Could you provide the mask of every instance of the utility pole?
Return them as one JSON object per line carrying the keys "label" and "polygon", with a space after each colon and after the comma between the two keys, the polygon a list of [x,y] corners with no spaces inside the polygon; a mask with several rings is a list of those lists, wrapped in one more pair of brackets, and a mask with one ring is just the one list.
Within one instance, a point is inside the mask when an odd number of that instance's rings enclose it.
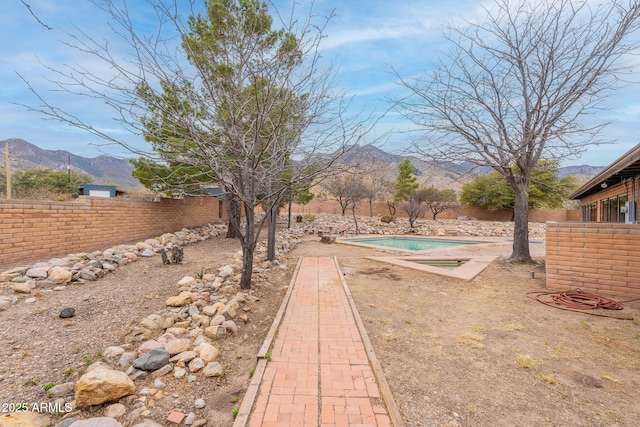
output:
{"label": "utility pole", "polygon": [[6,195],[8,200],[12,199],[11,198],[11,177],[10,166],[9,145],[9,141],[5,142],[5,160],[6,182]]}

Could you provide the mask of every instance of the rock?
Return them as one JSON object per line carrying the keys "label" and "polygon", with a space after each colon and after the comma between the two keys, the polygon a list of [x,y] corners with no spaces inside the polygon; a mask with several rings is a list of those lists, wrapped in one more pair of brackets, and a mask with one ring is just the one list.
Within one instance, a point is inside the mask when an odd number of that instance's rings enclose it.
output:
{"label": "rock", "polygon": [[11,305],[12,304],[11,301],[4,299],[0,299],[0,311],[7,310]]}
{"label": "rock", "polygon": [[232,267],[231,266],[227,264],[228,265],[225,265],[219,269],[219,273],[218,275],[223,278],[229,277],[229,276],[233,275],[234,271]]}
{"label": "rock", "polygon": [[336,236],[330,235],[322,235],[321,239],[321,243],[330,244],[335,243],[336,239]]}
{"label": "rock", "polygon": [[190,348],[191,342],[189,339],[175,339],[170,341],[165,344],[165,350],[167,350],[171,356],[175,355],[182,352],[186,351]]}
{"label": "rock", "polygon": [[[219,308],[218,304],[214,305],[205,306],[201,309],[203,314],[211,317],[215,316]],[[223,308],[224,305],[220,303]]]}
{"label": "rock", "polygon": [[48,271],[48,280],[49,280],[59,285],[62,284],[69,283],[72,279],[73,275],[72,272],[63,267],[55,266]]}
{"label": "rock", "polygon": [[234,321],[232,320],[228,320],[224,322],[223,322],[222,326],[226,329],[225,330],[232,332],[235,336],[236,335],[238,331],[238,327]]}
{"label": "rock", "polygon": [[28,277],[39,279],[46,279],[48,275],[48,272],[51,267],[47,266],[37,267],[32,267],[24,274]]}
{"label": "rock", "polygon": [[192,317],[197,316],[201,313],[200,312],[197,306],[193,305],[191,305],[190,307],[189,305],[188,312],[187,310],[188,315]]}
{"label": "rock", "polygon": [[190,372],[194,373],[200,370],[205,367],[205,361],[199,357],[196,357],[189,362],[188,367]]}
{"label": "rock", "polygon": [[165,329],[171,328],[174,324],[175,323],[175,319],[172,317],[168,317],[164,320],[162,328]]}
{"label": "rock", "polygon": [[138,326],[133,328],[125,337],[125,342],[139,342],[149,340],[153,333],[150,329]]}
{"label": "rock", "polygon": [[143,343],[138,349],[138,355],[142,356],[143,355],[147,353],[151,350],[157,348],[164,348],[165,344],[155,340],[150,340],[143,342]]}
{"label": "rock", "polygon": [[[166,375],[172,371],[174,367],[170,364],[168,364],[157,370],[152,372],[151,376],[152,378],[156,378],[156,381],[158,381],[157,378]],[[160,388],[162,387],[157,387]]]}
{"label": "rock", "polygon": [[173,296],[168,298],[165,303],[168,306],[174,307],[178,307],[183,306],[192,302],[192,293],[188,291],[183,291],[177,296]]}
{"label": "rock", "polygon": [[79,421],[79,419],[75,417],[71,417],[65,419],[59,423],[54,426],[57,427],[68,427],[74,423],[74,422]]}
{"label": "rock", "polygon": [[164,321],[164,317],[158,314],[151,314],[141,321],[139,325],[142,327],[152,330],[157,330],[162,328]]}
{"label": "rock", "polygon": [[143,370],[136,369],[131,366],[127,369],[126,373],[131,380],[134,381],[141,380],[145,379],[148,375],[148,372]]}
{"label": "rock", "polygon": [[179,379],[180,378],[184,378],[184,377],[186,374],[186,369],[179,367],[176,366],[174,369],[174,377]]}
{"label": "rock", "polygon": [[207,337],[214,339],[219,339],[225,336],[226,332],[225,328],[221,325],[216,325],[218,326],[210,326],[206,328],[205,328],[204,332]]}
{"label": "rock", "polygon": [[103,351],[103,353],[104,357],[110,359],[119,359],[125,352],[124,348],[117,346],[111,346],[107,348]]}
{"label": "rock", "polygon": [[211,320],[210,324],[211,326],[215,326],[222,325],[226,320],[225,316],[221,315],[217,315]]}
{"label": "rock", "polygon": [[155,252],[153,250],[149,249],[145,249],[140,255],[143,257],[150,257],[154,256]]}
{"label": "rock", "polygon": [[110,405],[105,408],[104,414],[106,417],[115,418],[119,418],[125,415],[127,410],[126,406],[120,403],[116,403]]}
{"label": "rock", "polygon": [[75,388],[75,382],[69,382],[65,383],[59,384],[47,390],[47,394],[51,394],[55,397],[67,396],[73,393]]}
{"label": "rock", "polygon": [[90,270],[85,268],[80,271],[79,276],[82,280],[91,281],[95,281],[99,278],[98,277],[94,272]]}
{"label": "rock", "polygon": [[193,406],[197,409],[202,409],[206,407],[206,403],[204,399],[199,398],[198,400],[197,398]]}
{"label": "rock", "polygon": [[82,420],[77,421],[71,424],[69,427],[123,427],[122,424],[113,418],[107,417],[96,417],[93,418]]}
{"label": "rock", "polygon": [[75,389],[75,394],[76,406],[81,407],[91,405],[96,405],[116,400],[122,397],[133,394],[135,390],[135,386],[132,380],[123,372],[102,368],[97,368],[86,373],[76,382]]}
{"label": "rock", "polygon": [[222,375],[224,371],[223,367],[217,362],[211,362],[202,370],[202,374],[206,377],[217,377]]}
{"label": "rock", "polygon": [[19,293],[30,294],[34,287],[34,284],[30,282],[24,282],[22,283],[12,283],[11,288],[14,292]]}
{"label": "rock", "polygon": [[128,366],[134,360],[139,356],[136,352],[126,352],[121,355],[117,364],[119,368],[120,367],[123,368]]}
{"label": "rock", "polygon": [[195,415],[196,416],[194,412],[189,412],[191,413],[188,413],[184,421],[184,424],[187,425],[192,425],[195,419]]}
{"label": "rock", "polygon": [[5,427],[48,427],[51,421],[49,417],[42,414],[28,411],[22,412],[0,413],[0,426]]}
{"label": "rock", "polygon": [[184,351],[170,358],[171,363],[183,362],[185,363],[197,357],[197,355],[195,351]]}
{"label": "rock", "polygon": [[161,368],[169,363],[170,353],[164,349],[158,348],[153,348],[143,356],[133,361],[132,366],[133,368],[138,369],[145,371],[154,371]]}
{"label": "rock", "polygon": [[72,307],[67,307],[62,310],[59,315],[60,318],[70,318],[74,316],[75,314],[75,309]]}
{"label": "rock", "polygon": [[186,276],[181,279],[180,279],[177,284],[179,288],[183,286],[188,287],[192,286],[196,284],[196,279],[190,276]]}
{"label": "rock", "polygon": [[136,424],[132,427],[164,427],[163,424],[158,423],[153,420],[149,419],[143,419],[143,422],[141,423]]}
{"label": "rock", "polygon": [[194,349],[197,353],[201,359],[208,363],[211,362],[216,361],[219,355],[219,350],[214,346],[206,342],[201,344]]}
{"label": "rock", "polygon": [[237,300],[238,299],[233,298],[227,303],[221,311],[220,314],[224,316],[225,316],[226,319],[231,319],[235,318],[237,311],[239,308],[239,304]]}

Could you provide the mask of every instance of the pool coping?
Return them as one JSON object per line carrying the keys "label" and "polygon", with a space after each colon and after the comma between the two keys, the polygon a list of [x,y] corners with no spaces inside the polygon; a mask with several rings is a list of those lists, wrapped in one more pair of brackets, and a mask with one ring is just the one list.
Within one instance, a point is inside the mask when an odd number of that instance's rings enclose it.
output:
{"label": "pool coping", "polygon": [[[458,256],[435,256],[431,257],[415,255],[416,256],[399,256],[395,257],[391,256],[381,257],[365,256],[366,259],[392,264],[434,274],[456,278],[469,281],[474,279],[480,273],[492,262],[498,257],[496,256],[476,256],[472,257]],[[428,261],[451,261],[464,260],[464,264],[452,270],[444,268],[416,263],[415,260]]]}

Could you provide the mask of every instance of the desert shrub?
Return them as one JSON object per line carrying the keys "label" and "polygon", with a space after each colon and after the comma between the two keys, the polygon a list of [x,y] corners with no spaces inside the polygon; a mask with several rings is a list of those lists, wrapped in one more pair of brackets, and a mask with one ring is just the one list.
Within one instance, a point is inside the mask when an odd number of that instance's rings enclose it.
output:
{"label": "desert shrub", "polygon": [[380,219],[381,222],[383,223],[387,223],[387,224],[395,221],[395,217],[392,215],[383,215]]}
{"label": "desert shrub", "polygon": [[304,220],[313,221],[314,221],[318,218],[313,214],[304,214],[303,217]]}

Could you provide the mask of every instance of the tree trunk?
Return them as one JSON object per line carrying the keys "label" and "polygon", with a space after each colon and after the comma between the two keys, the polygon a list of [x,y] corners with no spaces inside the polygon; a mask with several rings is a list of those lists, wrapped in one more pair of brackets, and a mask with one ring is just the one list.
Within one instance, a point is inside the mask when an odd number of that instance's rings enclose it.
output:
{"label": "tree trunk", "polygon": [[239,202],[233,196],[229,196],[226,201],[227,206],[228,222],[228,228],[226,238],[239,238],[241,234],[240,232],[241,216],[241,207]]}
{"label": "tree trunk", "polygon": [[396,212],[395,204],[392,202],[387,201],[388,208],[390,213],[390,215],[395,216]]}
{"label": "tree trunk", "polygon": [[255,234],[254,211],[252,206],[248,207],[245,203],[245,214],[247,222],[245,235],[238,237],[241,243],[243,256],[242,271],[240,282],[241,289],[247,290],[251,288],[251,283],[253,264],[254,255],[256,244]]}
{"label": "tree trunk", "polygon": [[277,206],[272,206],[267,212],[267,259],[270,261],[274,261],[276,258],[276,252],[275,248],[276,244],[277,213]]}
{"label": "tree trunk", "polygon": [[293,197],[292,196],[289,200],[288,207],[288,219],[287,228],[290,229],[291,227],[291,221],[292,213],[291,213],[293,201]]}
{"label": "tree trunk", "polygon": [[370,216],[371,217],[373,217],[372,200],[372,199],[369,199]]}
{"label": "tree trunk", "polygon": [[521,179],[522,182],[515,182],[512,186],[515,194],[514,211],[514,226],[513,251],[509,259],[510,262],[514,262],[533,263],[530,253],[528,231],[528,184],[525,179]]}
{"label": "tree trunk", "polygon": [[352,214],[354,219],[355,227],[355,234],[358,235],[359,233],[358,223],[357,220],[356,216],[355,211],[356,206],[354,202],[352,209]]}

